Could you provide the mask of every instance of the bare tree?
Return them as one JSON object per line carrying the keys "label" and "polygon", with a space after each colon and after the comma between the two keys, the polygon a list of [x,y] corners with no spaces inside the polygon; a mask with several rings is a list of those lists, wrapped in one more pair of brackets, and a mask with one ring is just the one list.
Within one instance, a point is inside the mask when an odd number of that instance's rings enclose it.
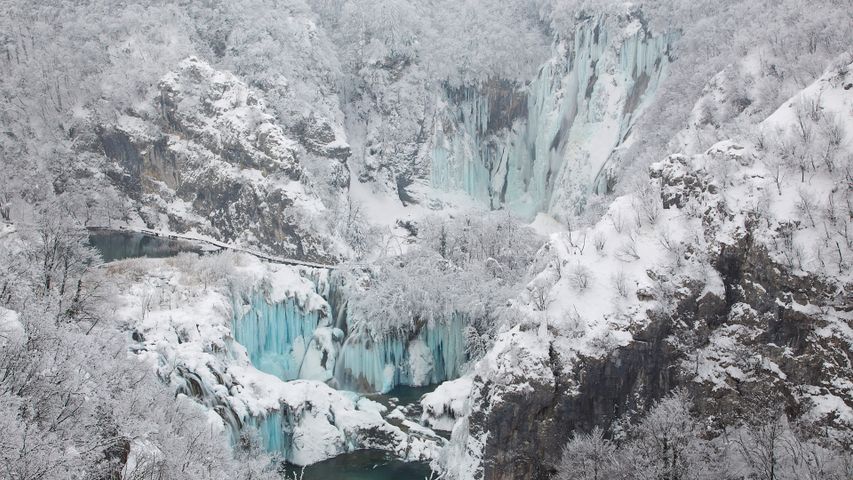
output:
{"label": "bare tree", "polygon": [[628,238],[615,252],[617,258],[625,262],[628,262],[640,259],[637,247],[637,234],[633,229],[628,233]]}
{"label": "bare tree", "polygon": [[781,188],[783,183],[786,172],[785,160],[784,157],[778,155],[772,152],[764,156],[764,163],[769,172],[772,179],[777,189],[778,196],[782,196],[782,192]]}
{"label": "bare tree", "polygon": [[606,244],[607,239],[605,235],[601,232],[597,232],[594,237],[593,241],[596,252],[600,255],[603,255]]}
{"label": "bare tree", "polygon": [[629,285],[627,276],[624,270],[619,269],[612,277],[612,283],[619,297],[623,298],[627,298],[629,293]]}
{"label": "bare tree", "polygon": [[799,214],[808,219],[812,227],[816,227],[815,216],[820,207],[812,195],[807,191],[799,188],[798,193],[799,198],[796,204],[796,208]]}
{"label": "bare tree", "polygon": [[646,415],[638,426],[635,433],[638,442],[646,449],[652,470],[656,472],[657,478],[675,480],[684,478],[690,467],[688,460],[689,456],[690,445],[695,437],[696,421],[690,416],[689,409],[690,401],[685,391],[678,390],[663,399]]}
{"label": "bare tree", "polygon": [[577,291],[582,292],[586,290],[589,287],[592,280],[592,274],[590,269],[585,264],[578,263],[570,270],[569,280],[572,285]]}
{"label": "bare tree", "polygon": [[589,434],[575,432],[572,438],[564,447],[555,478],[559,480],[603,480],[612,478],[612,466],[616,450],[615,445],[605,438],[603,430],[596,426]]}
{"label": "bare tree", "polygon": [[743,459],[750,467],[757,477],[763,480],[779,480],[780,458],[783,454],[783,435],[787,426],[787,421],[778,409],[770,406],[763,414],[753,418],[752,422],[734,440],[738,450]]}

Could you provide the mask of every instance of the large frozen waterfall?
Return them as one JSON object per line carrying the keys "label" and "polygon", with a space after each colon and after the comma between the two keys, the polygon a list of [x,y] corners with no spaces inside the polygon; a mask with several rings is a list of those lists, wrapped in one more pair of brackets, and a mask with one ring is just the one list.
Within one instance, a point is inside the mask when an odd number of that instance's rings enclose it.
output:
{"label": "large frozen waterfall", "polygon": [[[328,274],[305,270],[306,276],[312,278],[302,278],[303,283],[312,283],[314,288],[302,289],[302,295],[295,295],[290,292],[273,296],[262,290],[254,290],[249,293],[232,293],[232,332],[236,341],[246,348],[253,365],[260,370],[274,375],[285,381],[299,378],[326,381],[332,378],[339,345],[343,342],[344,332],[332,325],[331,308],[323,297],[328,294]],[[313,291],[310,295],[304,294],[306,290]]]}
{"label": "large frozen waterfall", "polygon": [[460,190],[492,208],[507,206],[521,216],[532,218],[539,211],[561,218],[584,209],[590,193],[605,190],[609,179],[608,162],[626,140],[638,117],[653,98],[670,61],[670,46],[675,34],[652,35],[638,18],[627,20],[604,16],[587,20],[579,27],[572,40],[557,43],[554,57],[541,67],[536,78],[523,87],[506,82],[497,85],[493,80],[477,88],[447,89],[447,118],[437,122],[432,155],[431,180],[435,187],[447,190]]}

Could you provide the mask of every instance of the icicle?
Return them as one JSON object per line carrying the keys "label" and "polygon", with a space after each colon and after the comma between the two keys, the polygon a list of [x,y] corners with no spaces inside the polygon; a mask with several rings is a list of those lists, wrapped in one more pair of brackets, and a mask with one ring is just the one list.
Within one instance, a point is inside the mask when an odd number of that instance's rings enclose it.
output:
{"label": "icicle", "polygon": [[357,391],[386,393],[398,385],[420,386],[437,383],[458,377],[462,366],[467,359],[464,347],[464,333],[465,320],[462,315],[454,314],[447,321],[423,328],[411,339],[401,339],[395,336],[389,336],[380,340],[375,340],[364,334],[355,333],[346,339],[337,362],[335,376],[340,387]]}
{"label": "icicle", "polygon": [[291,380],[299,378],[300,369],[308,347],[321,320],[320,312],[316,310],[304,311],[298,304],[296,299],[292,298],[273,304],[268,303],[262,294],[254,293],[250,297],[246,312],[236,300],[233,309],[232,332],[236,341],[245,347],[254,366],[260,370],[277,376],[283,380]]}

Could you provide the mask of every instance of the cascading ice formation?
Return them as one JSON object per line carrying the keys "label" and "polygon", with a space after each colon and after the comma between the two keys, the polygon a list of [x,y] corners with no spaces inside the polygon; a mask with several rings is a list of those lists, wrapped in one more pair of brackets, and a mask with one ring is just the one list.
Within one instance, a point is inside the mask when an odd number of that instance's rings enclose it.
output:
{"label": "cascading ice formation", "polygon": [[291,448],[291,438],[282,412],[278,410],[274,410],[261,417],[251,417],[246,420],[246,424],[256,429],[261,443],[268,452],[279,452],[286,456]]}
{"label": "cascading ice formation", "polygon": [[624,144],[638,117],[652,99],[670,61],[669,50],[675,34],[652,35],[638,18],[624,20],[603,16],[588,20],[579,26],[571,43],[559,42],[554,58],[541,67],[536,78],[522,89],[508,82],[498,85],[493,81],[474,89],[447,90],[448,118],[436,123],[432,156],[431,181],[436,188],[463,191],[491,208],[507,207],[528,219],[543,211],[561,219],[584,209],[589,193],[606,190],[608,179],[608,163],[615,151]]}
{"label": "cascading ice formation", "polygon": [[465,323],[463,315],[455,314],[446,321],[424,326],[415,334],[410,336],[388,335],[378,339],[373,338],[366,329],[358,328],[348,336],[342,348],[337,363],[335,376],[340,386],[358,391],[387,392],[399,385],[421,386],[438,383],[458,377],[462,366],[466,360],[463,334]]}
{"label": "cascading ice formation", "polygon": [[[490,157],[494,155],[495,149],[488,145],[486,140],[489,130],[490,101],[474,88],[463,88],[461,92],[448,91],[448,97],[458,102],[455,114],[458,125],[456,134],[446,134],[441,130],[437,131],[434,148],[432,152],[431,179],[433,186],[447,190],[461,190],[480,202],[494,208],[493,200],[495,196],[491,184],[491,166]],[[464,161],[475,159],[479,161]]]}
{"label": "cascading ice formation", "polygon": [[252,363],[258,369],[276,376],[284,380],[299,378],[299,372],[309,344],[312,339],[315,329],[319,326],[320,316],[317,311],[304,312],[293,298],[272,304],[268,303],[262,294],[255,293],[250,298],[247,312],[239,314],[240,309],[235,308],[235,318],[233,324],[233,333],[236,340],[247,349]]}
{"label": "cascading ice formation", "polygon": [[377,338],[367,333],[366,325],[357,323],[345,334],[347,323],[345,290],[332,278],[313,278],[317,293],[329,301],[310,309],[296,297],[289,296],[276,302],[270,301],[267,295],[260,291],[233,296],[233,334],[238,343],[245,347],[254,366],[283,380],[306,379],[325,381],[335,380],[338,387],[363,392],[387,392],[397,385],[421,386],[457,378],[466,359],[463,334],[465,323],[463,315],[453,315],[445,321],[420,327],[417,331],[406,335],[388,334]]}
{"label": "cascading ice formation", "polygon": [[272,302],[267,295],[260,291],[254,291],[248,295],[234,294],[232,300],[233,305],[232,332],[236,341],[246,348],[253,365],[260,370],[274,375],[286,381],[299,378],[326,381],[332,378],[338,347],[343,340],[343,332],[333,326],[328,304],[320,296],[328,287],[321,278],[312,278],[316,290],[313,300],[290,295]]}
{"label": "cascading ice formation", "polygon": [[[158,269],[156,280],[134,278],[129,295],[116,315],[131,326],[132,349],[180,393],[192,398],[221,418],[222,424],[211,417],[211,428],[223,427],[233,446],[240,446],[246,430],[256,430],[264,448],[297,465],[307,465],[361,448],[377,448],[417,462],[435,459],[441,440],[389,422],[382,416],[388,409],[354,392],[336,390],[334,371],[347,326],[347,298],[351,293],[344,284],[347,274],[338,275],[322,268],[297,267],[263,262],[254,256],[237,254],[225,260],[232,261],[228,287],[218,284],[199,293],[197,282],[199,268],[193,256],[178,262],[150,260]],[[444,351],[451,344],[440,334],[434,337],[424,334],[423,352]],[[436,363],[441,371],[458,363],[445,353]],[[421,367],[419,376],[426,380],[433,373]],[[140,317],[138,305],[155,305],[149,309]],[[156,301],[148,300],[156,293]]]}

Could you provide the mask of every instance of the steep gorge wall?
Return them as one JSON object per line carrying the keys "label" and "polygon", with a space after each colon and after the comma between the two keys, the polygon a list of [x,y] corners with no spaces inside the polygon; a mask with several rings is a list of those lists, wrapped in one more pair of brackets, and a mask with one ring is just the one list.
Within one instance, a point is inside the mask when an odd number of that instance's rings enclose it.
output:
{"label": "steep gorge wall", "polygon": [[[562,365],[552,356],[553,383],[531,382],[531,390],[521,395],[507,394],[484,382],[472,397],[482,406],[499,397],[489,409],[476,410],[468,420],[472,434],[487,432],[478,479],[503,480],[522,478],[549,479],[565,445],[573,431],[590,432],[594,426],[609,428],[623,415],[641,411],[676,387],[685,387],[695,401],[698,415],[717,421],[711,428],[724,428],[763,409],[777,406],[795,418],[807,413],[823,395],[852,402],[842,380],[851,376],[849,345],[819,332],[829,326],[819,313],[805,314],[794,305],[780,306],[777,299],[790,296],[829,308],[850,311],[853,307],[850,298],[839,297],[837,288],[816,278],[796,276],[771,260],[746,237],[732,248],[722,251],[715,264],[723,275],[726,291],[736,292],[727,299],[703,293],[703,285],[696,285],[671,313],[651,314],[652,324],[635,334],[632,343],[602,358],[581,359],[576,365]],[[714,339],[747,329],[755,331],[750,335],[735,334],[730,337],[752,355],[752,363],[759,357],[770,363],[764,365],[732,364],[748,373],[748,379],[729,378],[727,387],[696,377],[691,358],[714,345]],[[826,429],[849,433],[848,419],[829,417],[816,422],[816,432]],[[682,348],[680,340],[697,334],[693,348]],[[849,292],[852,286],[841,287]]]}
{"label": "steep gorge wall", "polygon": [[[586,333],[567,332],[556,325],[552,334],[535,333],[539,325],[521,322],[502,342],[498,356],[512,359],[502,364],[490,358],[473,379],[468,415],[461,417],[454,428],[451,473],[457,478],[496,479],[549,478],[560,458],[561,449],[575,431],[589,432],[595,425],[609,430],[622,415],[637,415],[675,387],[684,387],[694,400],[695,412],[706,420],[707,434],[719,434],[756,415],[785,413],[815,435],[849,446],[853,429],[853,396],[850,389],[851,367],[853,288],[846,273],[808,272],[783,262],[771,252],[771,244],[791,225],[738,211],[737,205],[723,195],[707,170],[692,171],[682,155],[674,155],[652,167],[651,175],[663,183],[660,199],[668,216],[687,215],[689,202],[701,202],[698,245],[678,254],[685,263],[697,259],[708,272],[698,277],[682,276],[648,264],[644,273],[660,287],[641,288],[630,294],[640,309],[622,311],[628,322],[620,326],[618,317],[609,319],[608,330],[629,340],[600,355],[586,355],[587,347],[578,347]],[[709,152],[708,165],[741,161],[742,146],[730,146],[726,159]],[[524,369],[513,368],[517,358],[523,361]],[[553,318],[552,323],[565,325],[564,319]],[[755,182],[755,177],[745,176],[744,181]],[[573,295],[571,291],[561,290],[560,295]]]}

